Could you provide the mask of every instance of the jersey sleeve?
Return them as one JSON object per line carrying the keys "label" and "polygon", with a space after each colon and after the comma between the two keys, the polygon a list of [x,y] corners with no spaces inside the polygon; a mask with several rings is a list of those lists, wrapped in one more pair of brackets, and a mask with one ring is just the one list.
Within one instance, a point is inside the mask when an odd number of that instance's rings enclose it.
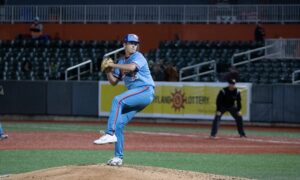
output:
{"label": "jersey sleeve", "polygon": [[137,70],[139,70],[144,66],[145,66],[147,62],[145,58],[140,54],[137,54],[137,55],[133,57],[132,63],[136,64]]}
{"label": "jersey sleeve", "polygon": [[113,70],[113,76],[120,80],[122,80],[122,75],[120,69],[116,68]]}

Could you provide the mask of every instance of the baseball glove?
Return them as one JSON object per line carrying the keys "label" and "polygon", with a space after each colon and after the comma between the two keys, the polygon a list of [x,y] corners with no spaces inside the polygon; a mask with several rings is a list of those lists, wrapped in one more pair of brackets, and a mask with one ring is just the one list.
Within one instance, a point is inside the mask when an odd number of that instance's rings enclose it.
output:
{"label": "baseball glove", "polygon": [[111,63],[113,63],[113,60],[111,58],[107,57],[106,57],[102,60],[101,67],[101,71],[103,72],[108,68],[110,67],[108,65]]}

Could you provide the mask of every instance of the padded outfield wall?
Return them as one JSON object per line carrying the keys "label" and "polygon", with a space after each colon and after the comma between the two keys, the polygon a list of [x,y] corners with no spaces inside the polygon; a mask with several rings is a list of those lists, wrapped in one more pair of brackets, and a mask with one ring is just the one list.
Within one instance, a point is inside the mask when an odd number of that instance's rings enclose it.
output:
{"label": "padded outfield wall", "polygon": [[[101,87],[97,81],[86,81],[82,82],[72,81],[67,82],[63,81],[0,81],[0,115],[53,115],[76,116],[90,116],[97,117],[100,109],[100,116],[106,116],[108,111],[101,112],[101,93]],[[202,119],[211,120],[213,115],[215,97],[219,88],[227,84],[222,84],[210,86],[217,83],[208,83],[202,84],[193,83],[193,87],[186,83],[157,83],[159,91],[152,106],[146,109],[146,113],[140,113],[140,117],[152,117],[153,108],[160,106],[160,110],[156,110],[155,116],[160,118],[191,119],[201,120]],[[246,106],[249,102],[249,108],[244,112],[244,117],[252,122],[281,123],[300,123],[300,113],[298,106],[300,99],[300,85],[280,84],[276,85],[255,85],[249,86],[249,97],[247,94],[243,99],[251,98],[243,105]],[[185,105],[178,107],[171,100],[175,95],[183,98]],[[204,110],[209,114],[195,113],[200,109]],[[102,97],[108,98],[118,91],[112,93]],[[172,110],[176,111],[172,116],[168,111]],[[109,109],[110,100],[105,101],[109,101],[106,105]],[[183,106],[189,110],[183,112]],[[202,106],[206,108],[197,108]],[[249,112],[249,118],[246,117]],[[196,92],[192,90],[196,88]]]}

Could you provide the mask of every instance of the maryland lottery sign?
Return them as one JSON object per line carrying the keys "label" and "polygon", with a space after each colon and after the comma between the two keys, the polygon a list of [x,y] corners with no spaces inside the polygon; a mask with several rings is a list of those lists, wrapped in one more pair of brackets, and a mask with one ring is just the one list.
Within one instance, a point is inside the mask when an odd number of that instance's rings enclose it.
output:
{"label": "maryland lottery sign", "polygon": [[[188,119],[199,119],[212,120],[216,111],[216,99],[219,92],[222,88],[227,86],[227,83],[186,83],[180,82],[174,83],[160,82],[156,82],[154,101],[142,111],[135,116],[138,117],[165,118]],[[126,89],[123,83],[116,86],[112,86],[107,82],[99,82],[99,116],[108,116],[110,111],[112,99],[117,95],[127,90]],[[251,84],[247,83],[237,83],[236,87],[240,90],[242,99],[242,113],[245,120],[249,120],[251,93]],[[226,113],[222,119],[233,120],[230,115]]]}

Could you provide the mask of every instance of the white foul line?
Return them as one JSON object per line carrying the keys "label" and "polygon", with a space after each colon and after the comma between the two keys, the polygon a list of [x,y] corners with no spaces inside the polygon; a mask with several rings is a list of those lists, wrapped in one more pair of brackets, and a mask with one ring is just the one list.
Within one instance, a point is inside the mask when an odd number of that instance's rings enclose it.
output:
{"label": "white foul line", "polygon": [[[257,142],[268,143],[285,144],[300,145],[300,142],[294,142],[278,140],[272,140],[262,139],[246,138],[235,138],[234,138],[229,137],[224,139],[227,139],[237,141],[246,141]],[[188,137],[197,138],[201,138],[201,136],[200,135],[196,135],[180,133],[175,133],[159,132],[155,132],[137,131],[132,131],[130,132],[135,133],[149,135],[166,136],[183,137]]]}
{"label": "white foul line", "polygon": [[291,142],[276,140],[271,140],[261,139],[245,138],[241,139],[233,138],[229,138],[227,139],[234,140],[243,140],[255,142],[270,143],[285,144],[289,144],[300,145],[300,142]]}

